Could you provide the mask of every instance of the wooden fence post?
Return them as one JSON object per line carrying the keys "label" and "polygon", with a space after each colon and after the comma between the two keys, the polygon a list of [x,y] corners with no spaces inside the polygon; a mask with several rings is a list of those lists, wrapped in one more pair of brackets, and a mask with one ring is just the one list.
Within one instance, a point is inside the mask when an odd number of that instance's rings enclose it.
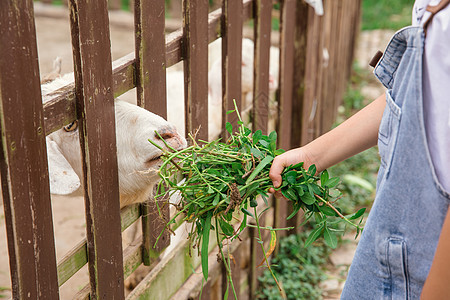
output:
{"label": "wooden fence post", "polygon": [[267,134],[268,129],[269,109],[269,72],[270,48],[271,36],[272,0],[256,0],[254,3],[254,34],[255,38],[254,61],[253,113],[253,131],[261,130],[263,134]]}
{"label": "wooden fence post", "polygon": [[74,56],[77,108],[78,114],[81,118],[80,139],[83,158],[83,167],[86,209],[87,239],[91,293],[92,299],[124,299],[123,259],[122,250],[117,157],[115,127],[115,115],[112,82],[112,72],[107,4],[106,0],[92,2],[87,0],[70,0],[72,41]]}
{"label": "wooden fence post", "polygon": [[[166,78],[166,57],[165,34],[165,1],[161,0],[155,1],[135,0],[134,12],[135,16],[136,55],[136,75],[137,99],[138,105],[166,119],[167,119]],[[143,261],[145,265],[150,265],[160,251],[168,246],[170,242],[169,231],[165,231],[154,248],[156,240],[170,218],[169,205],[167,204],[160,207],[164,218],[160,218],[155,201],[161,200],[150,199],[142,205],[143,253]]]}
{"label": "wooden fence post", "polygon": [[[279,83],[278,122],[277,126],[278,136],[278,147],[287,150],[291,148],[291,133],[293,109],[293,93],[294,65],[292,62],[294,59],[294,46],[296,18],[296,0],[285,0],[281,2],[280,15],[280,40]],[[286,227],[287,222],[286,219],[288,215],[288,202],[283,199],[275,200],[274,205],[275,212],[274,215],[274,221],[275,227]],[[286,235],[286,232],[279,232],[281,236]]]}
{"label": "wooden fence post", "polygon": [[45,141],[44,119],[41,96],[37,50],[33,11],[33,1],[1,1],[0,6],[0,85],[2,150],[0,154],[1,181],[7,231],[13,299],[59,299],[58,287],[49,182]]}
{"label": "wooden fence post", "polygon": [[185,86],[185,109],[186,133],[195,133],[198,129],[196,139],[208,140],[208,117],[207,113],[208,109],[208,0],[183,0],[183,30],[185,39],[184,48],[186,56],[184,62]]}
{"label": "wooden fence post", "polygon": [[[225,128],[225,123],[229,122],[233,125],[233,130],[237,130],[237,119],[236,114],[231,114],[227,115],[226,112],[234,109],[233,99],[235,99],[238,108],[241,112],[242,103],[243,99],[241,99],[242,95],[241,78],[242,74],[242,26],[243,22],[242,7],[242,2],[233,0],[224,0],[222,7],[222,66],[222,106],[222,128]],[[227,136],[226,132],[223,137]]]}

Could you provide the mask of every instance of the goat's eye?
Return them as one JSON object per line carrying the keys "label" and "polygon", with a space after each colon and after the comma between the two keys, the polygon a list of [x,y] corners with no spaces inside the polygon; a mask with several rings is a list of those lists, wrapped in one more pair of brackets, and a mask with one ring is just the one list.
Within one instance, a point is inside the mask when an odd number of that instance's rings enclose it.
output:
{"label": "goat's eye", "polygon": [[73,122],[63,127],[64,131],[68,132],[76,130],[78,126],[78,122],[76,121]]}

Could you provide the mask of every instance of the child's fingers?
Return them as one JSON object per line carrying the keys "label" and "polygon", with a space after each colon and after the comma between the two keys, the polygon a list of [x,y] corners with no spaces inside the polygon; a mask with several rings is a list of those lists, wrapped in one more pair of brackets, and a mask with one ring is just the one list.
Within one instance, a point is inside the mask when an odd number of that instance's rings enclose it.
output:
{"label": "child's fingers", "polygon": [[285,167],[285,165],[284,161],[281,160],[280,157],[276,157],[273,162],[269,173],[269,176],[273,183],[273,186],[276,188],[280,186],[282,181],[281,173]]}

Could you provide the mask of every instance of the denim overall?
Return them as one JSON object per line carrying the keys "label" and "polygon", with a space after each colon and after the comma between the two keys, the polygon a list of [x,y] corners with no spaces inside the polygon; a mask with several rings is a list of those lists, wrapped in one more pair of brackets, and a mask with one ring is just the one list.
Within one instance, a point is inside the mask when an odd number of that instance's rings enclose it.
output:
{"label": "denim overall", "polygon": [[341,299],[419,299],[423,285],[430,269],[445,216],[448,208],[450,197],[443,189],[438,181],[432,164],[425,133],[422,98],[422,57],[424,49],[425,34],[423,27],[407,27],[395,33],[374,72],[387,89],[386,96],[386,106],[380,126],[378,138],[378,143],[381,161],[377,182],[377,194],[351,266]]}

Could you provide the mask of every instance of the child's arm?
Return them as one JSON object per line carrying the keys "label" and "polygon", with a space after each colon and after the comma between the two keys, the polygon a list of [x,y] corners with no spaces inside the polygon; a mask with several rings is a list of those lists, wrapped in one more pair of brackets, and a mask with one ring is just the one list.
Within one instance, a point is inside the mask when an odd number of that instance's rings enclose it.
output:
{"label": "child's arm", "polygon": [[448,299],[450,288],[450,261],[449,257],[450,251],[450,214],[448,212],[442,229],[434,259],[428,276],[423,287],[421,298],[423,300],[444,299]]}
{"label": "child's arm", "polygon": [[303,161],[305,162],[305,168],[311,164],[315,164],[319,172],[364,150],[376,145],[378,136],[378,131],[386,102],[385,93],[371,103],[337,127],[308,144],[303,147],[288,151],[274,159],[269,175],[272,180],[275,187],[278,187],[281,183],[281,174],[284,168],[290,165]]}

